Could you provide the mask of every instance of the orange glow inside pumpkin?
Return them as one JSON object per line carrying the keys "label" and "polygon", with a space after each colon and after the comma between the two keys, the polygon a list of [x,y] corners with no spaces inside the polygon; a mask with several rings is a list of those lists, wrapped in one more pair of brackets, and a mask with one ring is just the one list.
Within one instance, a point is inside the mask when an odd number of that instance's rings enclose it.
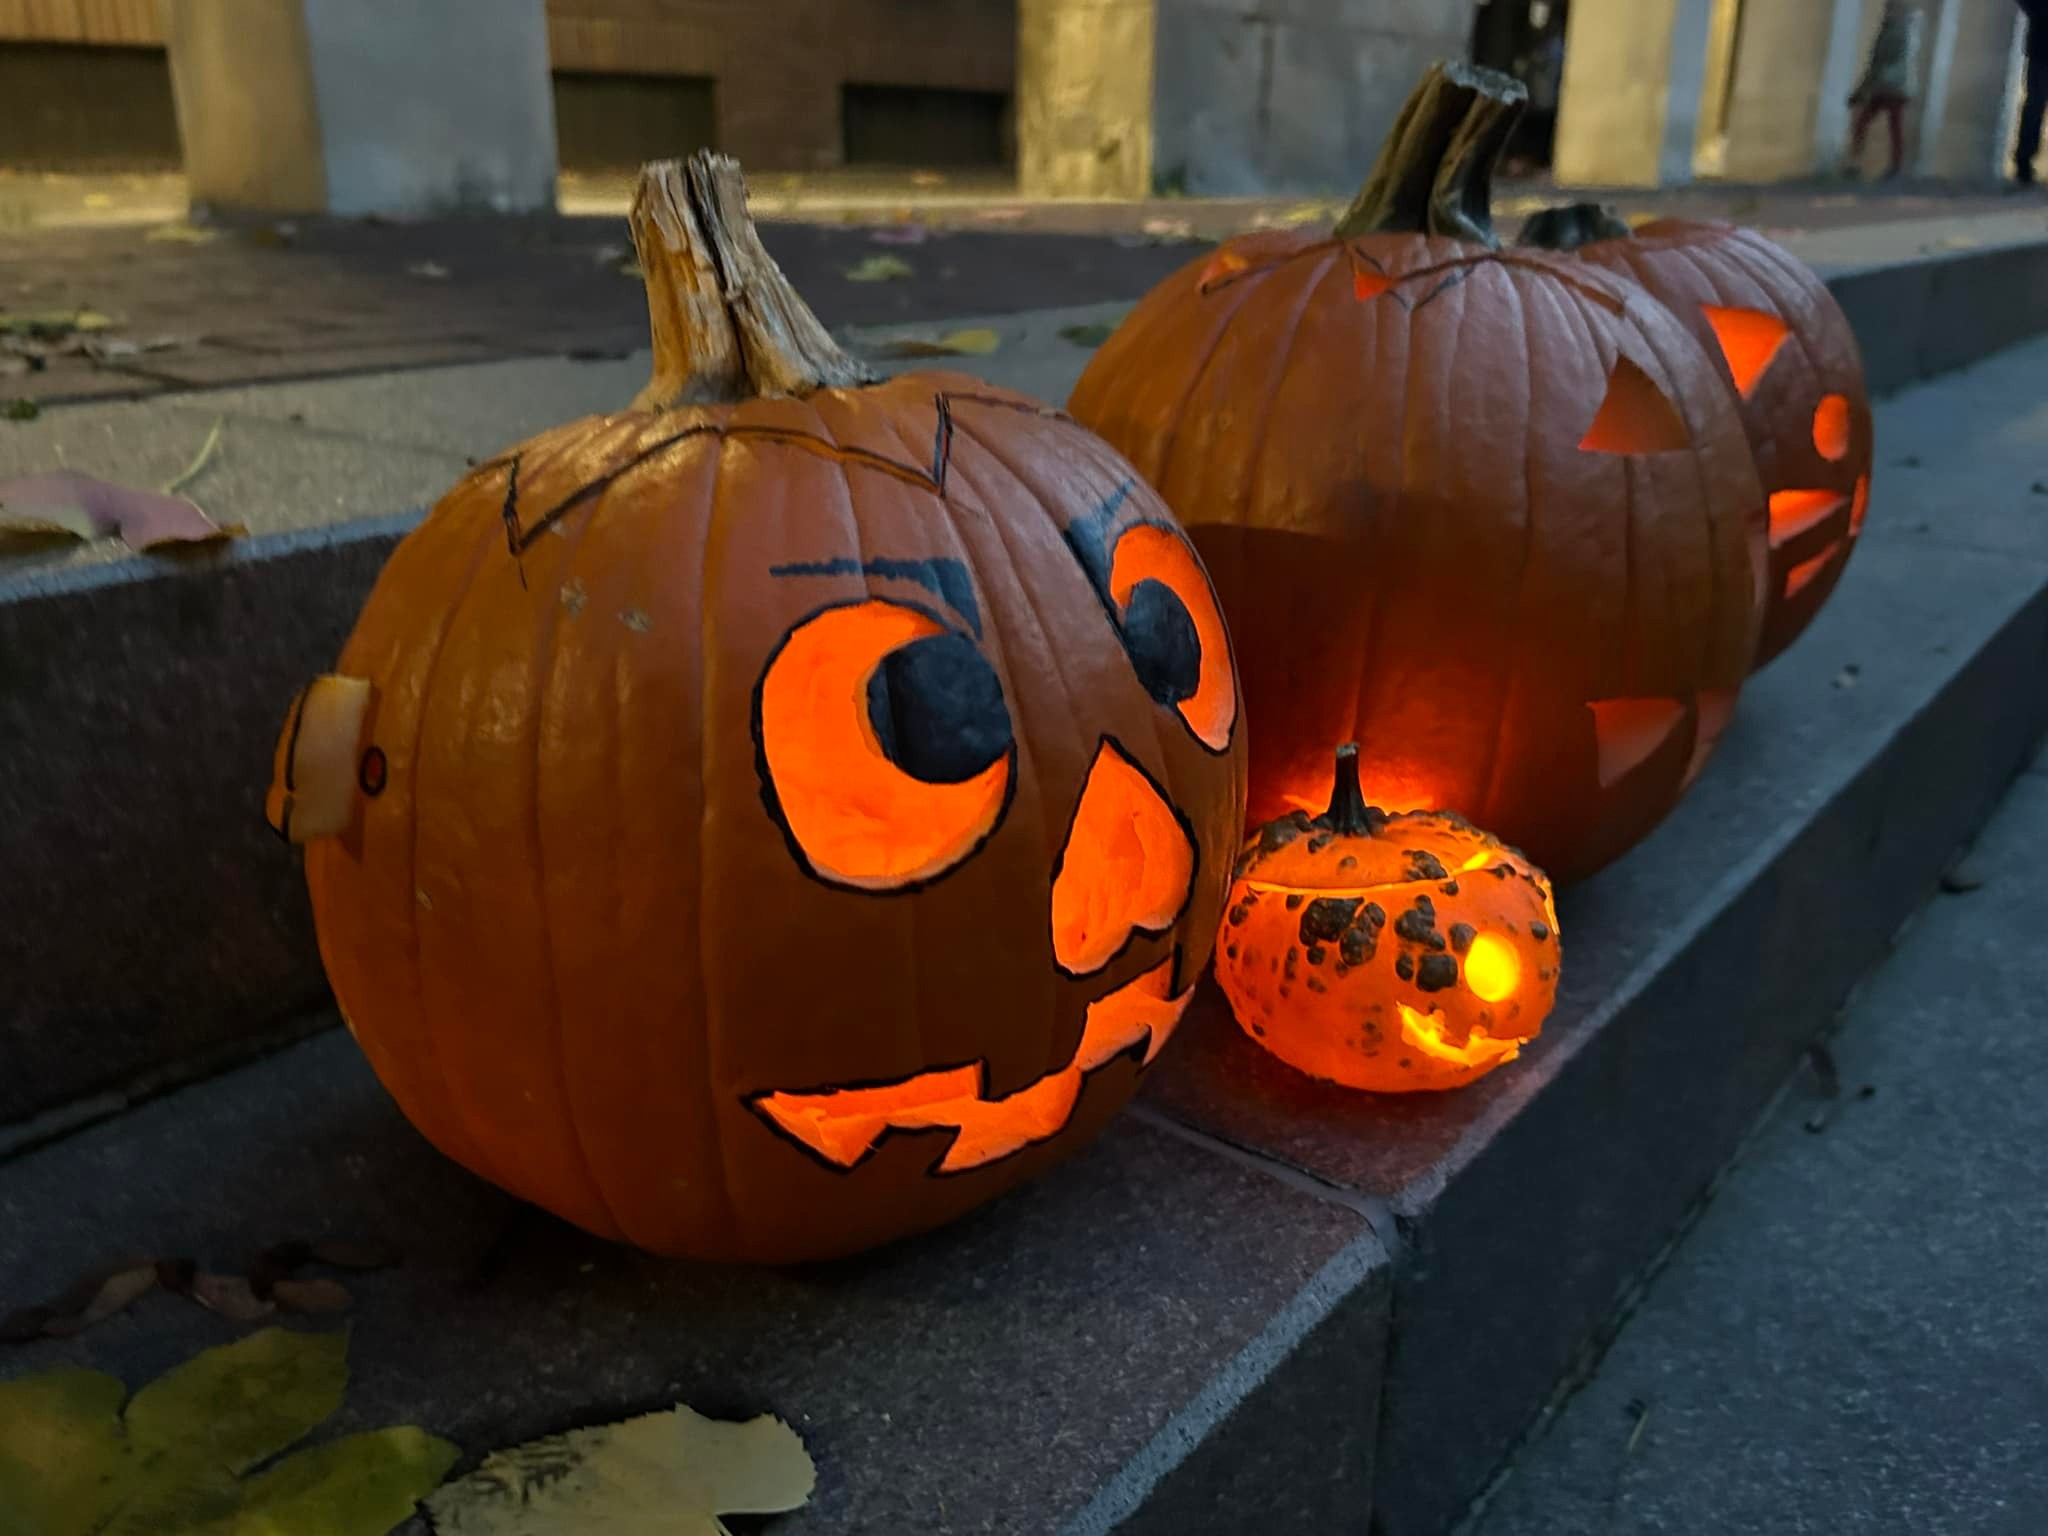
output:
{"label": "orange glow inside pumpkin", "polygon": [[1870,477],[1866,474],[1859,477],[1856,483],[1850,516],[1850,534],[1852,538],[1859,535],[1866,517],[1870,488]]}
{"label": "orange glow inside pumpkin", "polygon": [[1832,392],[1822,398],[1816,408],[1813,421],[1812,434],[1816,451],[1829,462],[1838,462],[1847,456],[1850,446],[1850,423],[1849,404],[1845,396]]}
{"label": "orange glow inside pumpkin", "polygon": [[1521,963],[1512,946],[1491,933],[1481,933],[1473,939],[1463,962],[1464,979],[1472,992],[1484,1002],[1498,1003],[1513,995],[1520,983]]}
{"label": "orange glow inside pumpkin", "polygon": [[1841,550],[1842,543],[1837,541],[1815,556],[1792,567],[1787,573],[1784,586],[1784,595],[1788,598],[1796,596],[1814,581]]}
{"label": "orange glow inside pumpkin", "polygon": [[1088,1005],[1082,1039],[1069,1063],[1017,1092],[995,1101],[980,1097],[981,1068],[971,1065],[924,1073],[892,1084],[812,1093],[771,1093],[755,1101],[757,1108],[787,1133],[838,1167],[850,1167],[873,1149],[887,1131],[952,1127],[958,1132],[938,1166],[939,1172],[957,1172],[991,1163],[1059,1132],[1070,1118],[1086,1074],[1142,1044],[1148,1064],[1174,1031],[1193,993],[1171,996],[1172,957]]}
{"label": "orange glow inside pumpkin", "polygon": [[1195,849],[1185,829],[1143,773],[1107,740],[1098,749],[1053,882],[1051,905],[1055,959],[1066,973],[1083,976],[1103,967],[1120,951],[1134,931],[1161,932],[1172,925],[1186,901],[1194,873]]}
{"label": "orange glow inside pumpkin", "polygon": [[1193,622],[1200,646],[1199,679],[1195,693],[1176,706],[1193,732],[1214,751],[1227,748],[1236,714],[1236,691],[1229,644],[1221,612],[1209,583],[1190,546],[1168,529],[1143,524],[1130,527],[1117,539],[1111,560],[1110,597],[1120,607],[1127,606],[1137,585],[1147,579],[1160,582],[1180,600]]}
{"label": "orange glow inside pumpkin", "polygon": [[1579,446],[1584,451],[1631,455],[1680,450],[1690,445],[1690,434],[1674,406],[1652,379],[1631,359],[1621,355],[1614,364],[1601,405]]}
{"label": "orange glow inside pumpkin", "polygon": [[1665,698],[1638,698],[1595,701],[1587,706],[1593,716],[1598,755],[1598,777],[1603,788],[1612,786],[1651,757],[1683,722],[1687,706],[1680,700]]}
{"label": "orange glow inside pumpkin", "polygon": [[1440,1010],[1424,1014],[1404,1003],[1397,1003],[1403,1041],[1435,1060],[1459,1067],[1490,1067],[1517,1058],[1521,1043],[1516,1040],[1495,1040],[1482,1028],[1474,1026],[1463,1046],[1450,1042],[1445,1032],[1445,1018]]}
{"label": "orange glow inside pumpkin", "polygon": [[1761,378],[1789,337],[1789,325],[1776,317],[1753,309],[1703,305],[1703,313],[1713,331],[1740,394],[1746,400],[1752,396]]}
{"label": "orange glow inside pumpkin", "polygon": [[959,783],[928,783],[913,777],[887,759],[868,714],[868,684],[887,653],[918,639],[946,632],[937,620],[917,610],[882,600],[869,600],[819,612],[790,635],[763,679],[760,702],[762,744],[780,808],[791,834],[819,874],[841,884],[881,890],[932,877],[971,852],[992,829],[1005,801],[1013,765],[1008,754]]}
{"label": "orange glow inside pumpkin", "polygon": [[1769,499],[1770,534],[1773,542],[1781,543],[1817,525],[1839,509],[1846,498],[1840,492],[1818,489],[1790,489],[1773,492]]}

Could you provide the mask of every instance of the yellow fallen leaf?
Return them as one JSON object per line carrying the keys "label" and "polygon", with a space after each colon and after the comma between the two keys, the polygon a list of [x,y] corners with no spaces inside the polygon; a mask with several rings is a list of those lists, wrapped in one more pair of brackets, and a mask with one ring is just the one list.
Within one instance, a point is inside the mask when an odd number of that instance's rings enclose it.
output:
{"label": "yellow fallen leaf", "polygon": [[476,1471],[441,1488],[426,1501],[438,1536],[586,1536],[597,1531],[629,1536],[724,1536],[720,1515],[784,1513],[804,1506],[815,1485],[815,1468],[796,1431],[770,1414],[741,1423],[710,1420],[681,1405],[611,1425],[575,1430],[491,1454]]}
{"label": "yellow fallen leaf", "polygon": [[880,253],[868,256],[843,272],[848,280],[858,282],[877,282],[909,278],[914,275],[914,268],[906,261],[892,254]]}
{"label": "yellow fallen leaf", "polygon": [[198,245],[211,243],[222,237],[220,230],[193,225],[189,222],[176,222],[155,227],[144,237],[148,242],[167,243],[180,243]]}

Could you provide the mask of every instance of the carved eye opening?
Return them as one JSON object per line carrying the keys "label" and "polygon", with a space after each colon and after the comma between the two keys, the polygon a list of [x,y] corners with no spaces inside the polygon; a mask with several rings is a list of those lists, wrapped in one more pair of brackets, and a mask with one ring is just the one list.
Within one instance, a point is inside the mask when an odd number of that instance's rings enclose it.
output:
{"label": "carved eye opening", "polygon": [[802,866],[825,882],[875,892],[908,891],[939,877],[972,856],[998,826],[1014,788],[1016,749],[1012,723],[998,675],[972,639],[921,608],[869,598],[823,609],[794,626],[771,656],[756,691],[754,727],[764,803],[785,832]]}
{"label": "carved eye opening", "polygon": [[1155,524],[1135,524],[1118,535],[1110,556],[1108,587],[1122,639],[1141,683],[1156,701],[1177,711],[1193,734],[1213,751],[1225,751],[1230,741],[1237,711],[1236,686],[1228,638],[1219,603],[1193,551],[1175,531]]}

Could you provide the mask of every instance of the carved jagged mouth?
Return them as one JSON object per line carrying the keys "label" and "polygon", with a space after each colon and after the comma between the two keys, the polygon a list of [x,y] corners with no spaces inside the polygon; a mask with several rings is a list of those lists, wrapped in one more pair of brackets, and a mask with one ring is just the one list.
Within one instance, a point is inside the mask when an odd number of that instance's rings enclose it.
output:
{"label": "carved jagged mouth", "polygon": [[983,1097],[983,1069],[978,1063],[923,1073],[894,1083],[810,1093],[774,1092],[755,1098],[751,1105],[777,1128],[837,1168],[851,1168],[872,1152],[887,1132],[950,1128],[957,1132],[935,1172],[962,1172],[1006,1157],[1028,1145],[1052,1137],[1068,1124],[1086,1075],[1119,1056],[1141,1049],[1148,1066],[1172,1034],[1193,995],[1193,989],[1171,996],[1177,953],[1088,1005],[1082,1039],[1069,1063],[1013,1094],[994,1100]]}
{"label": "carved jagged mouth", "polygon": [[1464,1045],[1454,1043],[1447,1037],[1445,1016],[1440,1009],[1424,1014],[1404,1004],[1398,1004],[1403,1041],[1433,1059],[1450,1065],[1464,1067],[1499,1064],[1516,1059],[1523,1041],[1512,1038],[1493,1038],[1480,1026],[1473,1026]]}

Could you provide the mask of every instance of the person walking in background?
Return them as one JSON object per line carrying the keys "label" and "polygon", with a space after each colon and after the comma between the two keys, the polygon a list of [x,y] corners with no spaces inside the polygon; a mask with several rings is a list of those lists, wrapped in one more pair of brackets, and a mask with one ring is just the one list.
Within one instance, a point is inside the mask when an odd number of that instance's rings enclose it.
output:
{"label": "person walking in background", "polygon": [[2017,0],[2027,24],[2024,100],[2019,120],[2014,169],[2015,180],[2022,189],[2035,183],[2034,160],[2041,147],[2044,116],[2048,116],[2048,0]]}
{"label": "person walking in background", "polygon": [[[1856,110],[1843,170],[1847,175],[1857,175],[1869,127],[1880,112],[1887,117],[1891,157],[1884,179],[1896,178],[1902,171],[1904,156],[1904,115],[1916,79],[1922,18],[1918,9],[1896,0],[1886,0],[1866,68],[1848,103]],[[2022,0],[2022,4],[2039,4],[2043,0]]]}

